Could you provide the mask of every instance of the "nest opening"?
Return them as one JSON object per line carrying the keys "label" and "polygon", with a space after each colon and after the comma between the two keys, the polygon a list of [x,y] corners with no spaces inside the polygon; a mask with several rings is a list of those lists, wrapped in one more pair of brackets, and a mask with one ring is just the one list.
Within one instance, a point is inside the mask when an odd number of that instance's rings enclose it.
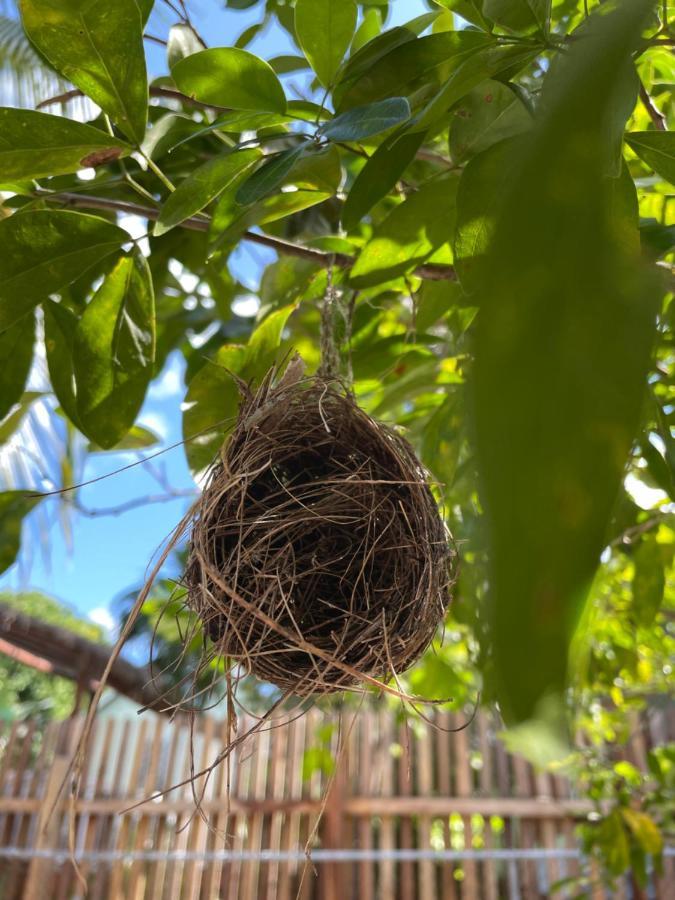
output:
{"label": "nest opening", "polygon": [[356,687],[362,678],[385,680],[406,670],[429,645],[450,603],[457,559],[424,470],[408,442],[392,428],[378,422],[358,407],[351,395],[317,377],[290,386],[274,385],[271,373],[254,394],[244,387],[239,417],[217,461],[212,465],[192,519],[190,551],[185,577],[188,606],[198,615],[216,653],[242,665],[245,670],[289,693],[304,696],[329,693]]}

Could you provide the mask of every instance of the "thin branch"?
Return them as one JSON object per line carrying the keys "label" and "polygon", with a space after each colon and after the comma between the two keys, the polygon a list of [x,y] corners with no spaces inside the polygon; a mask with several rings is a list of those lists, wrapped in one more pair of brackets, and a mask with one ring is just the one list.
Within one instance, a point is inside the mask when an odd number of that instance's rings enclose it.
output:
{"label": "thin branch", "polygon": [[169,44],[166,40],[146,32],[143,36],[145,40],[152,42],[165,47]]}
{"label": "thin branch", "polygon": [[666,131],[666,118],[655,105],[653,100],[645,88],[644,84],[640,83],[639,95],[642,103],[649,115],[656,129],[660,131]]}
{"label": "thin branch", "polygon": [[[224,107],[203,103],[180,92],[169,88],[151,86],[148,94],[152,97],[166,98],[176,100],[186,105],[202,109],[211,110],[218,112],[226,112],[231,110],[227,107]],[[66,102],[72,99],[86,96],[83,92],[78,89],[73,89],[47,99],[38,104],[36,109],[40,110],[48,106]]]}
{"label": "thin branch", "polygon": [[[245,230],[242,236],[243,240],[273,249],[280,254],[307,259],[325,268],[335,265],[348,270],[355,264],[355,258],[345,254],[327,252],[268,235]],[[136,215],[155,222],[159,217],[160,211],[131,202],[65,192],[50,192],[37,188],[32,194],[41,199],[58,202],[70,207],[108,210]],[[446,280],[457,280],[454,266],[438,264],[426,264],[417,268],[413,274],[422,279],[435,281]],[[203,232],[209,231],[210,221],[207,217],[190,217],[179,224],[183,228]]]}
{"label": "thin branch", "polygon": [[107,516],[118,516],[135,509],[149,505],[168,502],[183,498],[195,498],[197,491],[190,489],[177,489],[161,495],[150,495],[133,499],[125,503],[110,507],[90,508],[78,502],[72,504],[76,511],[89,518],[95,518]]}

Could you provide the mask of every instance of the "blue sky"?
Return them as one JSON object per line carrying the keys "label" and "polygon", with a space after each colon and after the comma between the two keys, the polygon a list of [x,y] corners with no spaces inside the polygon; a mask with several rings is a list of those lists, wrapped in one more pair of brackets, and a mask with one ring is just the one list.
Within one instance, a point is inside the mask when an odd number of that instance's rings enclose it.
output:
{"label": "blue sky", "polygon": [[[58,523],[51,528],[48,553],[41,552],[37,529],[24,529],[23,565],[16,565],[0,578],[0,589],[22,590],[31,588],[44,591],[102,623],[109,621],[109,611],[114,598],[142,582],[152,557],[185,512],[189,500],[179,499],[164,503],[144,506],[121,515],[90,518],[77,514],[72,517],[73,533],[70,547]],[[181,440],[180,404],[184,394],[182,357],[176,352],[170,358],[161,377],[151,386],[139,420],[161,436],[163,447]],[[100,510],[140,498],[165,492],[143,466],[138,466],[80,490],[79,501],[89,509]],[[189,4],[196,26],[211,46],[231,45],[245,28],[257,20],[255,12],[239,12],[223,9],[219,0],[192,0]],[[152,460],[152,466],[162,471],[174,490],[193,490],[195,485],[186,464],[183,448],[179,446]],[[244,246],[235,255],[233,267],[242,282],[254,288],[257,284],[263,267],[273,257],[256,248],[254,253]],[[293,51],[288,35],[277,27],[269,27],[247,48],[266,58]],[[82,478],[87,480],[112,471],[137,458],[126,452],[91,455]],[[398,0],[393,3],[388,26],[406,21],[428,10],[422,0]],[[164,49],[154,44],[147,44],[150,76],[158,76],[166,72]],[[155,34],[165,35],[171,20],[162,3],[158,2],[148,30]],[[47,500],[53,517],[57,500]]]}

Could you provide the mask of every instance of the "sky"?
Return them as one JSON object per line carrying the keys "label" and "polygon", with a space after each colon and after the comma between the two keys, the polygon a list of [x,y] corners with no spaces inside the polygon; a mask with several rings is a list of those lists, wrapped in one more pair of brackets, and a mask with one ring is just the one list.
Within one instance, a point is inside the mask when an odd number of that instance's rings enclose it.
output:
{"label": "sky", "polygon": [[[189,497],[145,505],[119,515],[86,516],[71,512],[72,536],[68,537],[57,520],[58,500],[47,499],[34,517],[42,516],[25,528],[20,562],[0,577],[0,590],[42,590],[113,632],[115,599],[142,584],[153,557],[189,506]],[[138,421],[160,435],[162,448],[181,441],[181,404],[185,391],[183,380],[184,364],[180,353],[172,353],[161,376],[151,385]],[[145,466],[139,465],[79,490],[79,502],[90,511],[102,511],[144,497],[167,493]],[[188,5],[196,27],[211,46],[230,46],[247,26],[258,20],[256,12],[225,10],[223,0],[190,0]],[[182,446],[177,446],[149,462],[176,491],[196,491],[196,486],[187,467]],[[244,246],[236,252],[232,264],[235,276],[254,290],[264,267],[275,255]],[[265,58],[294,51],[286,32],[275,26],[267,28],[246,48]],[[111,472],[138,459],[136,453],[106,453],[90,454],[81,479],[85,481]],[[394,0],[387,27],[405,22],[429,9],[421,0]],[[153,77],[167,73],[163,46],[147,43],[149,74]],[[162,1],[158,0],[147,31],[164,37],[171,20]],[[46,541],[38,525],[48,519],[54,520]],[[129,219],[121,223],[133,231],[140,223]]]}

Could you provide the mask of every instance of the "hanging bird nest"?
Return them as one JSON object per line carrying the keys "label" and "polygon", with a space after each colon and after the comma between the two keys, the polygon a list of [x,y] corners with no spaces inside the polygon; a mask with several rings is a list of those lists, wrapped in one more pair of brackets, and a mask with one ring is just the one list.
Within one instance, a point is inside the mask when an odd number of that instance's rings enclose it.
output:
{"label": "hanging bird nest", "polygon": [[408,442],[393,429],[372,419],[339,384],[316,377],[299,380],[285,377],[275,386],[271,372],[256,392],[241,384],[242,402],[235,427],[208,474],[205,488],[193,511],[189,559],[184,579],[188,606],[197,614],[216,654],[290,694],[307,697],[356,687],[361,681],[387,680],[409,668],[429,645],[449,606],[457,558],[429,485],[427,475]]}

